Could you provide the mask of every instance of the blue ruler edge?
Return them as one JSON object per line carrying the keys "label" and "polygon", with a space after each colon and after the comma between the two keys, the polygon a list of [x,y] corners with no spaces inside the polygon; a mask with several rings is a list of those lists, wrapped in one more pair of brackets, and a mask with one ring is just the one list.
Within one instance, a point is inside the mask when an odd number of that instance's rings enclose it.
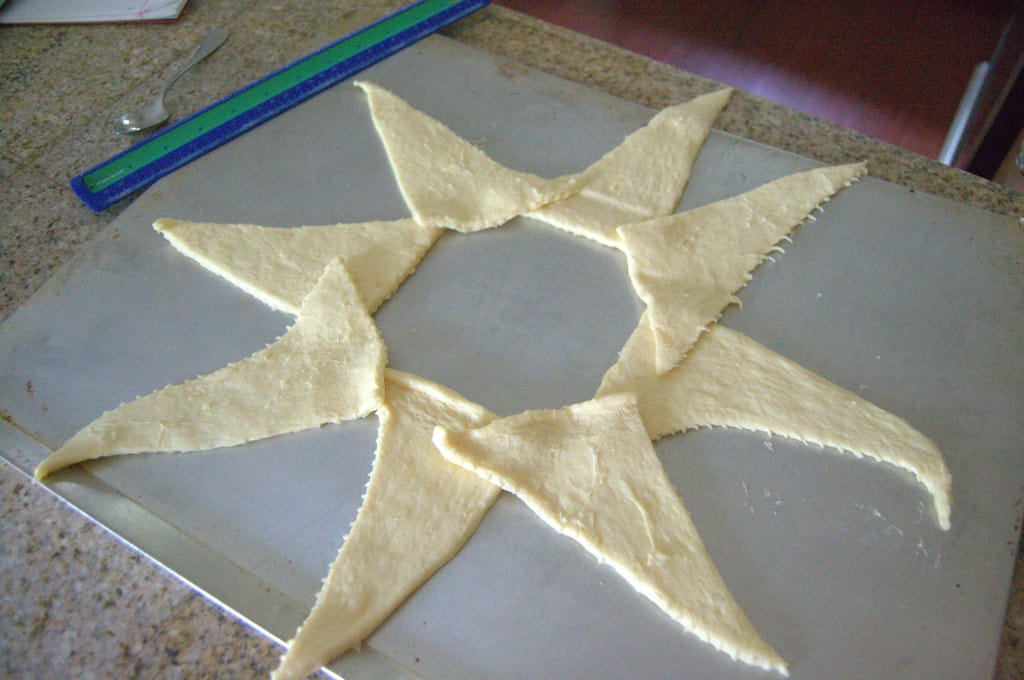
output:
{"label": "blue ruler edge", "polygon": [[[487,5],[490,0],[419,0],[339,39],[277,70],[153,135],[72,179],[70,183],[75,194],[92,210],[99,212],[212,150],[322,91]],[[276,89],[293,74],[296,83],[264,97],[262,89]]]}

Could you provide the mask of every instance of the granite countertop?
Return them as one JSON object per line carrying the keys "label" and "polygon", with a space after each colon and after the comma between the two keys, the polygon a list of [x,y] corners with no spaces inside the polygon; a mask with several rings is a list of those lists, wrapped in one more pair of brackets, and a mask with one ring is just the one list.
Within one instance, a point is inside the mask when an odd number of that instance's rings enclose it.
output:
{"label": "granite countertop", "polygon": [[[192,111],[401,5],[397,2],[306,3],[299,0],[192,0],[180,19],[170,24],[0,27],[0,246],[0,318],[12,313],[88,240],[115,219],[123,203],[95,215],[72,194],[66,181],[131,143],[110,133],[109,126],[125,103],[149,99],[205,32],[218,24],[231,30],[230,48],[221,50],[175,88],[173,101],[176,111]],[[6,462],[0,461],[0,671],[4,677],[265,677],[276,665],[281,648],[218,608],[58,500]],[[714,82],[497,7],[490,7],[444,31],[448,36],[655,109],[715,88]],[[867,159],[874,176],[1006,215],[1024,216],[1024,195],[756,97],[738,92],[716,126],[731,133],[831,163]],[[1018,558],[996,676],[1013,679],[1024,674],[1024,656],[1019,642],[1024,623],[1024,571]]]}

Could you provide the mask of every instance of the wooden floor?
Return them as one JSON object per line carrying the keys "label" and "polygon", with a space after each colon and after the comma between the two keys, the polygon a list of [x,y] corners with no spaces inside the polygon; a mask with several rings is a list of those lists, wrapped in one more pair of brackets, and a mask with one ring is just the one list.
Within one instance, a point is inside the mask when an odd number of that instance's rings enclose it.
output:
{"label": "wooden floor", "polygon": [[664,0],[494,0],[498,4],[574,30],[840,124],[924,155],[937,157],[976,64],[990,58],[1004,25],[1016,8],[1015,0],[838,0],[830,3],[813,0],[709,0],[694,2]]}

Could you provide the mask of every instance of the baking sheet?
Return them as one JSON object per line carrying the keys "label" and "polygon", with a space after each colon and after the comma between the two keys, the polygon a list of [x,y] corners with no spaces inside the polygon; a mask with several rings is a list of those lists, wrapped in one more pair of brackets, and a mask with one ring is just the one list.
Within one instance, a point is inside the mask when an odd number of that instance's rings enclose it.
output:
{"label": "baking sheet", "polygon": [[[1017,542],[1024,475],[1024,319],[1024,235],[1013,220],[868,178],[838,196],[756,275],[722,322],[910,421],[943,449],[954,478],[953,529],[938,530],[927,494],[900,470],[765,435],[714,429],[665,438],[656,447],[729,587],[762,635],[789,662],[792,677],[984,677],[993,669]],[[103,411],[140,394],[217,369],[272,342],[291,322],[179,255],[149,225],[157,217],[288,225],[407,217],[360,91],[344,82],[155,184],[0,329],[0,449],[25,471]],[[373,456],[377,419],[370,418],[223,450],[114,458],[62,472],[47,481],[51,489],[214,599],[278,639],[288,639],[303,618],[357,510]],[[515,498],[503,495],[465,548],[374,634],[362,651],[344,656],[332,669],[348,677],[632,677],[743,678],[763,675],[697,641],[569,540],[555,535]],[[436,379],[502,415],[589,399],[642,312],[618,253],[521,218],[500,229],[472,235],[446,235],[376,318],[388,345],[390,366]],[[506,165],[550,177],[580,170],[649,118],[651,111],[436,36],[362,73],[439,119]],[[680,208],[702,205],[816,163],[715,131],[699,157]]]}

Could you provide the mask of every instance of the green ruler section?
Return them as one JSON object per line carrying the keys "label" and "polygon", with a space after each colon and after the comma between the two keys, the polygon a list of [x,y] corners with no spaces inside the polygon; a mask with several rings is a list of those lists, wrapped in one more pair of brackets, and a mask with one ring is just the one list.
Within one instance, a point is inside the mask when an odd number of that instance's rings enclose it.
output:
{"label": "green ruler section", "polygon": [[150,137],[71,180],[72,189],[93,210],[99,211],[118,201],[252,128],[449,24],[487,5],[489,0],[420,0],[330,44],[280,69]]}

